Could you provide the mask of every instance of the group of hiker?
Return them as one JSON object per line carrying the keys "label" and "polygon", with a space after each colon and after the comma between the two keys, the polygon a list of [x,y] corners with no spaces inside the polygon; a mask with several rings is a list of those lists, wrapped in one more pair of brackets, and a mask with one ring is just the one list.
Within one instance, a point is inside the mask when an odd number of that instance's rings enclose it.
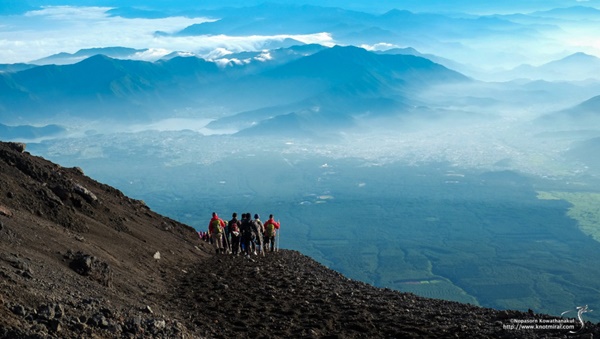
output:
{"label": "group of hiker", "polygon": [[213,212],[208,226],[208,230],[207,234],[214,246],[216,253],[230,253],[234,255],[243,255],[247,256],[260,254],[264,255],[266,251],[274,252],[278,246],[276,235],[280,227],[280,223],[274,220],[272,213],[266,222],[262,222],[259,215],[255,214],[253,219],[251,213],[243,213],[239,221],[236,213],[232,213],[232,219],[227,222],[220,218],[216,212]]}

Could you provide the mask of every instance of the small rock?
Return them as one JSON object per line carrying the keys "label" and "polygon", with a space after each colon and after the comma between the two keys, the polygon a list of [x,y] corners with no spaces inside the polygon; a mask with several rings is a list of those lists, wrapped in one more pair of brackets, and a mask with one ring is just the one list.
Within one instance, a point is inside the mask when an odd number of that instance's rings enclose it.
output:
{"label": "small rock", "polygon": [[49,321],[47,327],[51,332],[57,333],[62,331],[62,325],[60,321],[56,319]]}
{"label": "small rock", "polygon": [[64,308],[65,307],[61,304],[55,304],[54,307],[55,316],[53,316],[57,319],[59,319],[63,317],[65,313]]}
{"label": "small rock", "polygon": [[160,253],[158,250],[154,255],[153,258],[159,260],[161,258]]}
{"label": "small rock", "polygon": [[15,314],[20,316],[24,316],[26,315],[26,311],[24,307],[22,305],[18,304],[10,308],[11,311]]}
{"label": "small rock", "polygon": [[157,329],[164,329],[166,327],[166,323],[165,320],[154,320],[152,325]]}
{"label": "small rock", "polygon": [[154,313],[150,306],[146,306],[145,310],[149,313],[152,314]]}
{"label": "small rock", "polygon": [[70,267],[75,271],[81,275],[89,275],[92,270],[93,261],[93,257],[89,255],[85,255],[80,253],[77,253],[74,259],[70,264]]}
{"label": "small rock", "polygon": [[11,211],[6,207],[2,205],[0,205],[0,215],[2,215],[11,218],[13,215],[12,211]]}
{"label": "small rock", "polygon": [[78,167],[73,167],[73,170],[79,174],[82,175],[84,175],[84,170],[83,172],[82,168]]}
{"label": "small rock", "polygon": [[44,325],[40,323],[36,323],[28,330],[36,334],[36,337],[47,337],[47,332],[46,334],[47,329]]}
{"label": "small rock", "polygon": [[122,331],[122,326],[119,324],[116,323],[109,326],[108,331],[115,335],[121,333]]}
{"label": "small rock", "polygon": [[39,317],[46,320],[50,320],[54,318],[55,316],[55,310],[54,306],[47,305],[43,305],[38,308],[37,312]]}
{"label": "small rock", "polygon": [[88,319],[88,325],[90,325],[96,327],[106,328],[110,325],[108,321],[104,315],[100,313],[98,313],[91,317],[93,318]]}
{"label": "small rock", "polygon": [[133,317],[130,321],[130,326],[131,330],[135,333],[139,333],[143,331],[142,324],[142,319],[140,315]]}

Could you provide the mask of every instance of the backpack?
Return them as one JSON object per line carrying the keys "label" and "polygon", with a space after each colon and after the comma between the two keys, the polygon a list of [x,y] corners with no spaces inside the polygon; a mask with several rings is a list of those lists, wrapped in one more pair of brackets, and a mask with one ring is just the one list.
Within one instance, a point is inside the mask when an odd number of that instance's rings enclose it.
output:
{"label": "backpack", "polygon": [[215,219],[211,222],[213,233],[222,233],[223,231],[223,230],[220,226],[220,220],[216,219]]}
{"label": "backpack", "polygon": [[275,234],[275,226],[272,222],[268,222],[265,226],[265,235],[268,237],[273,237]]}

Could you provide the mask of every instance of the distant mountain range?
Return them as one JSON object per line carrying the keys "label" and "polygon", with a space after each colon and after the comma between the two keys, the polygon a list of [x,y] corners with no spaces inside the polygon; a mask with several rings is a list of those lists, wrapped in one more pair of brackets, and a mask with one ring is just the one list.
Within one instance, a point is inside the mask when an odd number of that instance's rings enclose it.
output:
{"label": "distant mountain range", "polygon": [[567,129],[585,129],[585,130],[596,127],[600,132],[600,94],[572,107],[545,115],[539,118],[538,121],[545,123],[549,123]]}
{"label": "distant mountain range", "polygon": [[212,11],[201,11],[197,13],[216,20],[192,25],[173,34],[177,36],[217,35],[266,35],[289,34],[307,34],[328,32],[344,43],[358,45],[374,41],[384,41],[401,46],[426,46],[431,39],[440,40],[462,38],[466,37],[465,32],[471,37],[481,34],[510,37],[516,34],[520,36],[535,36],[539,34],[533,26],[519,24],[499,17],[483,17],[455,16],[418,12],[412,12],[401,7],[394,7],[381,14],[362,12],[335,7],[327,7],[312,5],[266,3],[255,6],[239,7],[226,7]]}
{"label": "distant mountain range", "polygon": [[521,78],[533,80],[562,81],[579,81],[591,79],[600,79],[600,58],[584,53],[575,53],[563,58],[547,63],[540,66],[522,65],[512,70],[496,74],[500,79],[507,80]]}
{"label": "distant mountain range", "polygon": [[12,126],[8,126],[0,123],[0,140],[6,141],[21,140],[28,140],[59,135],[66,131],[63,127],[56,125],[50,125],[39,127],[26,125]]}
{"label": "distant mountain range", "polygon": [[600,11],[599,9],[587,6],[570,6],[568,7],[555,8],[543,11],[537,11],[528,14],[531,16],[557,18],[575,20],[579,20],[583,18],[590,19],[595,19],[597,20],[600,16]]}
{"label": "distant mountain range", "polygon": [[[500,46],[510,41],[525,44],[531,41],[541,41],[564,30],[560,23],[570,24],[576,20],[585,20],[593,23],[600,11],[595,7],[600,0],[588,0],[573,7],[573,2],[562,0],[545,1],[531,0],[508,4],[472,1],[454,1],[450,4],[437,0],[380,1],[376,3],[330,1],[326,4],[313,0],[300,3],[288,0],[262,1],[244,1],[232,0],[215,3],[186,0],[144,2],[140,1],[88,0],[83,2],[46,0],[32,0],[22,1],[8,0],[7,8],[17,11],[55,5],[100,6],[107,7],[107,15],[131,18],[164,18],[172,16],[203,17],[211,20],[176,29],[157,28],[154,34],[159,39],[181,38],[191,36],[208,36],[227,35],[242,38],[258,35],[260,42],[253,42],[251,49],[257,51],[287,48],[310,40],[302,35],[320,34],[327,37],[322,39],[342,45],[363,46],[370,49],[375,45],[403,48],[410,46],[420,51],[432,51],[436,54],[458,59],[460,63],[429,55],[421,55],[454,70],[474,76],[480,75],[476,65],[487,62],[511,68],[528,55],[517,50],[492,52],[480,47],[480,41],[497,41]],[[125,47],[108,47],[84,49],[74,53],[61,53],[32,61],[37,65],[74,63],[99,53],[112,58],[154,61],[162,57],[169,58],[186,55],[207,56],[215,47],[210,44],[192,51],[175,51],[157,48],[137,49]],[[492,80],[509,80],[518,77],[551,80],[580,80],[587,73],[578,69],[574,72],[548,72],[542,67],[524,65],[516,69],[499,74]],[[223,43],[238,53],[240,47]]]}
{"label": "distant mountain range", "polygon": [[575,142],[573,145],[566,153],[567,159],[577,161],[584,163],[589,167],[596,171],[600,170],[600,137],[594,138],[579,142]]}
{"label": "distant mountain range", "polygon": [[64,52],[56,54],[37,60],[31,61],[30,64],[39,65],[46,65],[53,64],[58,65],[73,64],[82,61],[87,58],[100,54],[113,58],[122,59],[139,59],[139,57],[136,58],[136,54],[142,53],[148,51],[148,49],[137,49],[122,47],[107,47],[103,48],[97,48],[83,49],[71,54]]}
{"label": "distant mountain range", "polygon": [[[118,120],[123,121],[144,121],[172,116],[175,111],[193,111],[192,115],[207,114],[213,117],[211,107],[228,116],[238,112],[245,112],[240,115],[215,121],[213,127],[248,128],[247,133],[264,123],[285,130],[310,126],[349,126],[353,118],[359,115],[375,116],[393,113],[406,106],[411,93],[435,84],[470,81],[467,77],[422,57],[402,54],[377,54],[360,48],[338,46],[331,48],[315,45],[304,45],[270,51],[268,56],[259,54],[230,55],[229,58],[245,58],[249,61],[219,67],[217,63],[194,57],[177,57],[151,62],[115,59],[102,55],[95,55],[73,65],[46,65],[11,73],[0,73],[0,111],[6,123],[18,121],[35,121],[51,117]],[[196,113],[202,109],[209,113]]]}

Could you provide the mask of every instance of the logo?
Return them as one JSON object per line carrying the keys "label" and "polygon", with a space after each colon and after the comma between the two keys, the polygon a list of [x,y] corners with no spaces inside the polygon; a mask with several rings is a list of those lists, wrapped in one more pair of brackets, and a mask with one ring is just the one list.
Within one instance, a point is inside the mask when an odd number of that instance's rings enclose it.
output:
{"label": "logo", "polygon": [[565,314],[566,314],[573,311],[577,311],[577,318],[581,324],[581,328],[579,330],[575,331],[569,331],[569,333],[573,333],[571,334],[577,333],[584,329],[585,325],[585,324],[582,318],[582,314],[593,311],[588,308],[588,304],[584,306],[579,306],[574,310],[569,310],[561,313],[561,317]]}

